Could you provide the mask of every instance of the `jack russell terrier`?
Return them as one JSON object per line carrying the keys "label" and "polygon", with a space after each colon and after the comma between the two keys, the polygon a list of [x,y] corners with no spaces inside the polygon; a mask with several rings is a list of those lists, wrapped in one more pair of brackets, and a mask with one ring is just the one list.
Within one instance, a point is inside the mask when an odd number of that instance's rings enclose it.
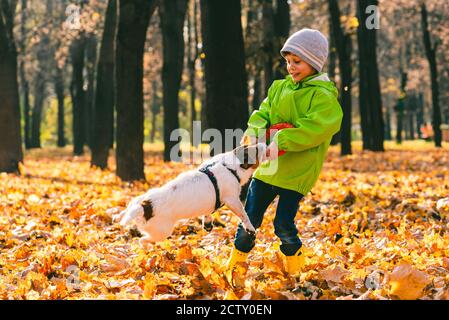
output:
{"label": "jack russell terrier", "polygon": [[176,178],[159,188],[151,189],[144,194],[132,199],[125,210],[114,216],[114,221],[120,221],[120,225],[125,226],[135,220],[138,230],[144,235],[140,240],[140,246],[145,247],[150,243],[161,241],[170,236],[177,221],[196,217],[203,216],[205,224],[211,225],[212,218],[211,214],[224,204],[240,218],[246,230],[251,233],[255,231],[239,198],[242,186],[246,184],[259,164],[266,160],[266,146],[263,142],[258,144],[241,146],[231,151],[217,155],[208,160],[195,169],[181,174]]}

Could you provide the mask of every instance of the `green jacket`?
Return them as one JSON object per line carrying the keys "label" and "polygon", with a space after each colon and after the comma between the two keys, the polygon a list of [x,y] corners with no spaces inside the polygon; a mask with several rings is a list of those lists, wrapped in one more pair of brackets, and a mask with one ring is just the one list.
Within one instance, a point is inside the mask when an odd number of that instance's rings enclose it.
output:
{"label": "green jacket", "polygon": [[333,82],[323,72],[306,78],[298,83],[294,82],[289,74],[284,80],[275,80],[268,91],[268,96],[262,103],[259,109],[254,111],[250,117],[245,135],[260,137],[265,134],[265,129],[280,122],[288,122],[296,127],[279,130],[273,137],[280,150],[287,150],[285,154],[273,161],[263,163],[254,173],[253,177],[269,184],[298,192],[305,195],[310,191],[318,179],[331,139],[340,129],[343,113],[337,98],[338,92]]}

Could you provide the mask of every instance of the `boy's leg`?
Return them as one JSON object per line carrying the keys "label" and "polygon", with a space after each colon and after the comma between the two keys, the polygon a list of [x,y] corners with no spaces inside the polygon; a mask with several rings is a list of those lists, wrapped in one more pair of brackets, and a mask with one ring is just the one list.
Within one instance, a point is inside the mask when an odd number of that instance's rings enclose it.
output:
{"label": "boy's leg", "polygon": [[293,256],[302,247],[302,243],[298,236],[298,231],[296,227],[294,219],[297,213],[299,206],[299,202],[303,197],[303,195],[297,192],[290,190],[280,188],[276,188],[276,192],[280,195],[276,212],[276,216],[274,221],[275,233],[280,239],[282,243],[280,247],[283,254],[287,256]]}
{"label": "boy's leg", "polygon": [[[246,211],[250,221],[256,230],[259,228],[262,222],[265,211],[276,196],[272,186],[254,178],[249,187],[248,194],[245,206],[245,211]],[[236,235],[234,243],[236,250],[247,253],[255,246],[255,234],[246,232],[242,224],[240,222]]]}

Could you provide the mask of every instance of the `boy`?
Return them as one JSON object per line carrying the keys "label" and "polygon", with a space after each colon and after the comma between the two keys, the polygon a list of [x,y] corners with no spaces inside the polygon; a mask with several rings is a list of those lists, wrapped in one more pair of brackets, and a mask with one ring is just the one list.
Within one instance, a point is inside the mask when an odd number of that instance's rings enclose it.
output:
{"label": "boy", "polygon": [[[328,55],[328,42],[324,35],[317,30],[302,29],[291,36],[284,45],[281,52],[287,63],[288,76],[283,80],[275,80],[268,91],[268,96],[262,103],[259,110],[254,111],[248,122],[248,127],[242,141],[249,140],[254,143],[265,134],[265,130],[274,124],[286,122],[291,124],[295,127],[281,130],[276,133],[267,149],[267,156],[270,161],[263,164],[257,169],[249,186],[245,209],[251,222],[256,229],[260,227],[265,211],[278,194],[279,199],[274,222],[275,233],[281,240],[280,249],[286,260],[286,269],[290,275],[294,276],[299,274],[304,264],[304,256],[302,252],[302,245],[294,219],[299,207],[299,201],[310,191],[317,180],[321,170],[332,136],[339,131],[343,114],[337,99],[338,92],[334,84],[322,71]],[[236,263],[245,261],[250,251],[255,245],[255,234],[247,233],[240,223],[237,231],[233,249],[226,268],[232,277],[232,271]],[[266,174],[270,162],[276,162],[276,172]],[[285,150],[285,154],[278,158],[278,149]]]}

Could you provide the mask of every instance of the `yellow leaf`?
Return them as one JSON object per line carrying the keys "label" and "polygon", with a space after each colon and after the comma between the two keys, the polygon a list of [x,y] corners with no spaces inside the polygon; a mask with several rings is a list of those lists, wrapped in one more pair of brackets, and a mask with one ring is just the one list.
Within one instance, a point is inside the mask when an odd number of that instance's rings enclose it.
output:
{"label": "yellow leaf", "polygon": [[422,294],[423,289],[430,281],[429,276],[425,273],[419,270],[418,270],[408,263],[404,262],[395,267],[390,277],[389,284],[391,285],[389,293],[391,295],[397,295],[400,299],[411,300],[418,299]]}
{"label": "yellow leaf", "polygon": [[75,239],[75,235],[71,230],[67,230],[64,236],[64,240],[67,245],[67,246],[72,247],[72,246],[74,243]]}
{"label": "yellow leaf", "polygon": [[144,284],[144,290],[143,297],[146,299],[153,299],[154,296],[157,290],[157,285],[155,277],[153,274],[147,273],[145,277]]}
{"label": "yellow leaf", "polygon": [[235,294],[233,290],[230,290],[226,291],[226,293],[224,297],[225,300],[239,300],[239,299],[236,294]]}

